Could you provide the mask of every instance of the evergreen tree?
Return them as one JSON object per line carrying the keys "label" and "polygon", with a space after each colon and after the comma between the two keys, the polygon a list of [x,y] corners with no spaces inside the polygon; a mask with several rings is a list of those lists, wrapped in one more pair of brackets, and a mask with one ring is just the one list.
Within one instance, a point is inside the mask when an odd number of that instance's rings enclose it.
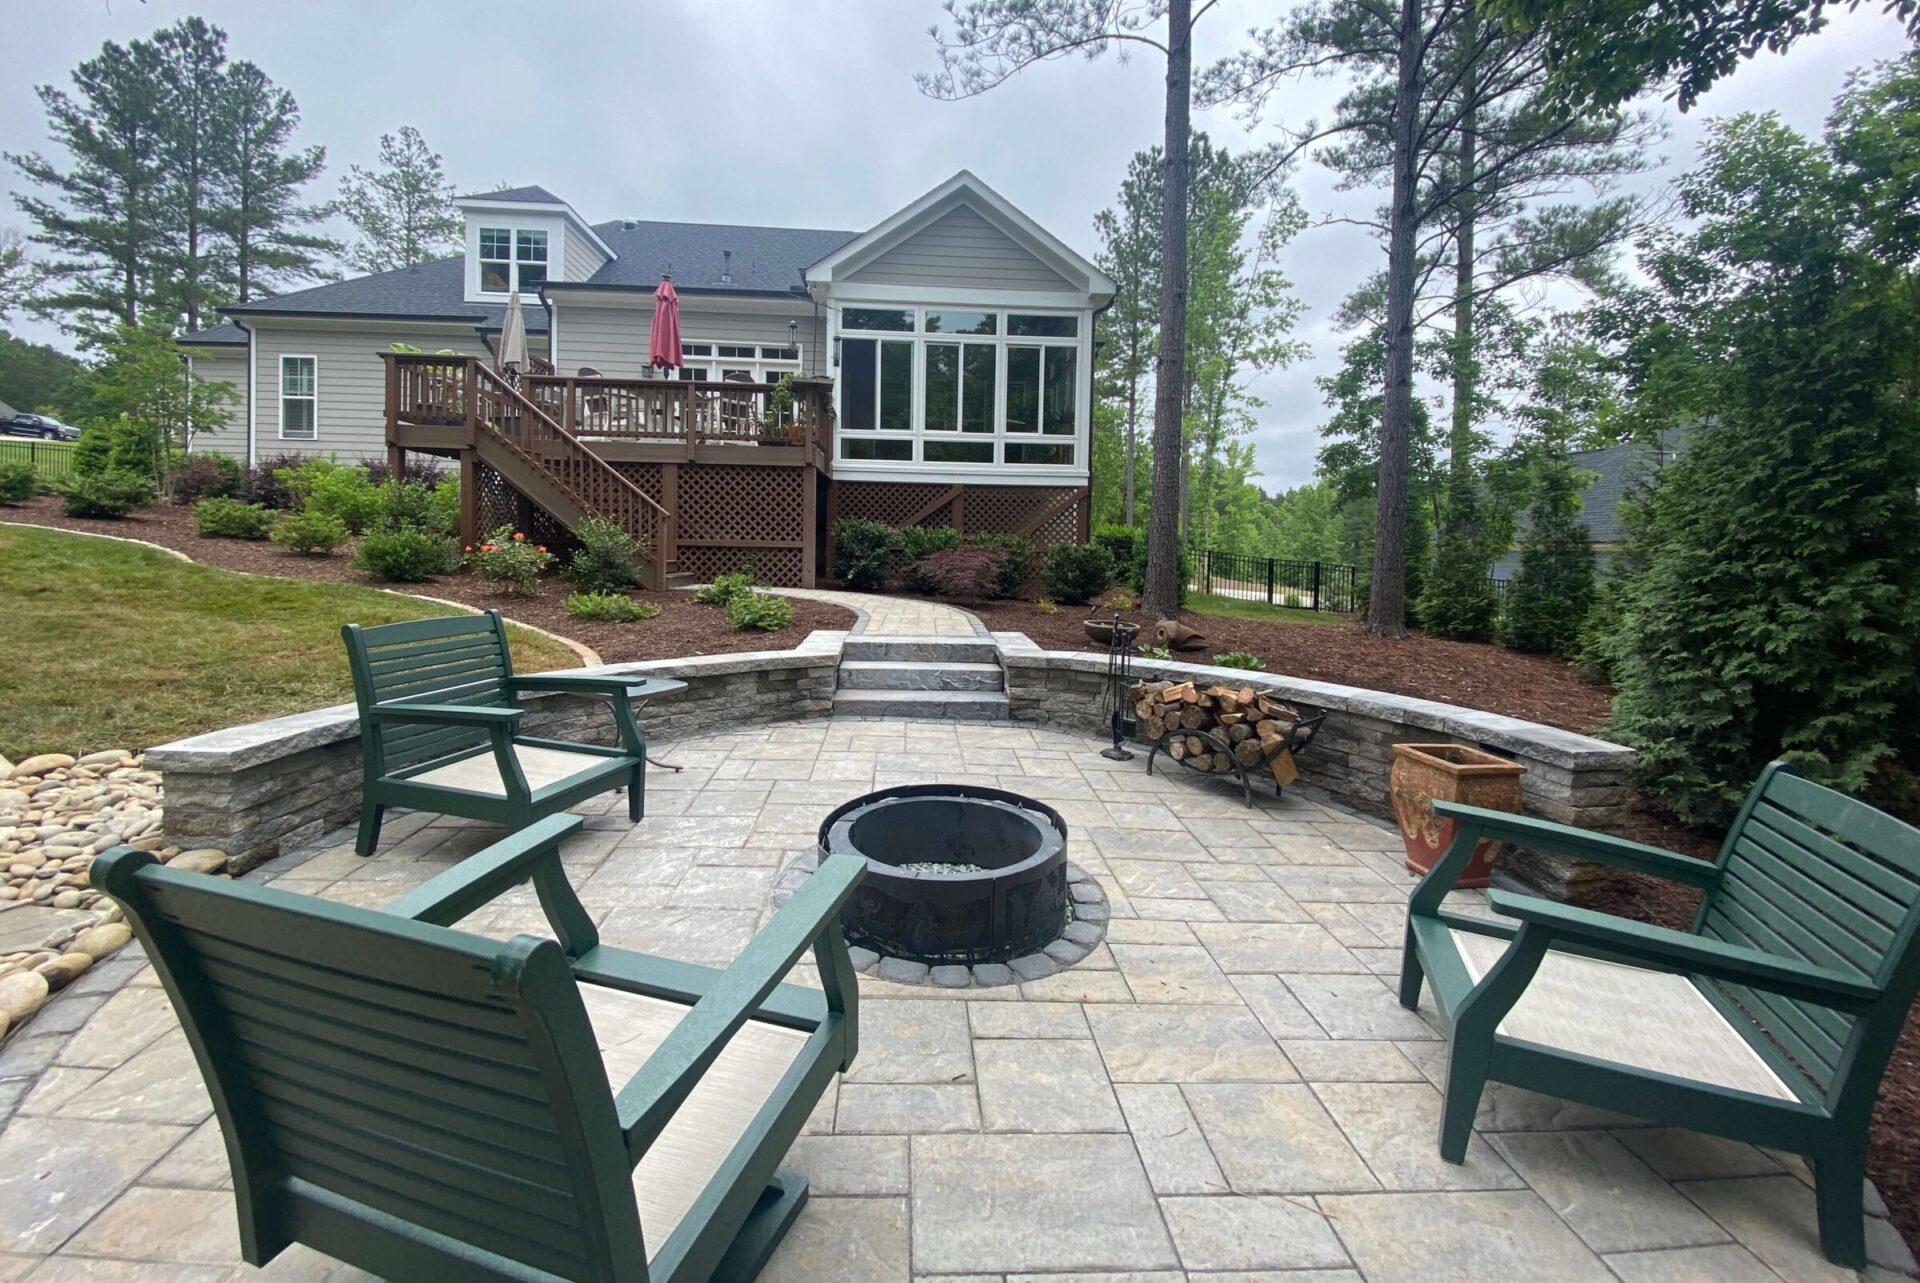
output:
{"label": "evergreen tree", "polygon": [[34,304],[42,313],[76,313],[82,329],[96,331],[116,323],[137,324],[170,248],[165,175],[166,129],[160,113],[163,68],[156,48],[137,40],[127,47],[111,43],[74,70],[75,96],[49,85],[36,88],[53,138],[71,158],[70,170],[36,153],[5,155],[27,180],[56,194],[58,201],[17,193],[14,204],[36,224],[33,240],[55,252],[43,266],[49,286]]}
{"label": "evergreen tree", "polygon": [[0,229],[0,323],[7,321],[15,310],[24,308],[39,284],[39,266],[29,258],[18,233],[10,229]]}
{"label": "evergreen tree", "polygon": [[221,100],[218,137],[221,147],[216,225],[230,248],[230,282],[234,298],[243,303],[325,275],[325,261],[342,249],[334,239],[307,229],[327,215],[329,207],[302,204],[302,188],[318,177],[325,164],[324,147],[291,148],[291,139],[301,120],[293,95],[276,85],[254,64],[241,60],[230,67]]}
{"label": "evergreen tree", "polygon": [[20,410],[30,412],[49,412],[64,420],[75,416],[67,403],[70,393],[84,368],[75,358],[48,345],[32,343],[0,330],[0,399]]}
{"label": "evergreen tree", "polygon": [[1820,146],[1767,114],[1716,123],[1698,171],[1681,182],[1682,209],[1698,225],[1664,241],[1646,264],[1656,283],[1635,299],[1641,321],[1632,365],[1659,404],[1697,409],[1687,450],[1665,470],[1643,504],[1636,536],[1645,565],[1624,591],[1613,732],[1636,748],[1647,785],[1688,821],[1724,821],[1765,762],[1781,757],[1841,789],[1861,790],[1879,765],[1915,747],[1920,705],[1920,394],[1911,355],[1920,348],[1920,321],[1913,308],[1920,249],[1912,220],[1858,195],[1910,175],[1920,163],[1920,134],[1864,147],[1860,123],[1890,114],[1911,121],[1920,102],[1920,62],[1912,55],[1849,86]]}
{"label": "evergreen tree", "polygon": [[1575,657],[1595,592],[1594,554],[1585,528],[1578,520],[1582,479],[1564,448],[1539,450],[1533,460],[1531,499],[1522,545],[1520,566],[1508,587],[1509,598],[1502,640],[1514,649]]}
{"label": "evergreen tree", "polygon": [[380,139],[378,168],[371,170],[352,164],[342,186],[340,209],[357,229],[358,238],[346,251],[354,267],[369,273],[407,267],[456,253],[465,223],[453,203],[455,192],[445,175],[442,158],[427,145],[417,128],[409,125]]}
{"label": "evergreen tree", "polygon": [[1101,323],[1103,339],[1096,352],[1096,398],[1100,404],[1112,407],[1120,442],[1124,485],[1121,507],[1114,519],[1130,526],[1137,525],[1142,421],[1151,422],[1150,390],[1142,391],[1152,361],[1158,305],[1158,180],[1161,160],[1156,150],[1136,154],[1123,181],[1117,208],[1102,210],[1094,218],[1101,245],[1095,261],[1115,284],[1114,298]]}
{"label": "evergreen tree", "polygon": [[225,271],[214,233],[214,194],[218,185],[219,147],[216,135],[226,81],[226,33],[195,16],[157,33],[152,42],[159,66],[158,109],[161,131],[161,171],[169,241],[165,270],[156,281],[160,305],[167,314],[178,316],[187,331],[198,330],[226,298]]}

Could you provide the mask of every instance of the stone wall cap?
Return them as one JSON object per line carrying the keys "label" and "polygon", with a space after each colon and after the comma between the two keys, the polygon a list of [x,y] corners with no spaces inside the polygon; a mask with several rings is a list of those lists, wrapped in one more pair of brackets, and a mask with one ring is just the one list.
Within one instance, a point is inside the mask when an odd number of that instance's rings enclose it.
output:
{"label": "stone wall cap", "polygon": [[[1278,674],[1211,665],[1135,658],[1134,671],[1139,678],[1168,677],[1238,686],[1250,685],[1332,710],[1350,712],[1439,732],[1529,756],[1549,764],[1580,769],[1610,766],[1629,769],[1635,760],[1633,749],[1583,734],[1465,706]],[[1104,675],[1106,655],[1089,651],[1055,651],[1005,647],[1002,652],[1008,669],[1060,669]]]}

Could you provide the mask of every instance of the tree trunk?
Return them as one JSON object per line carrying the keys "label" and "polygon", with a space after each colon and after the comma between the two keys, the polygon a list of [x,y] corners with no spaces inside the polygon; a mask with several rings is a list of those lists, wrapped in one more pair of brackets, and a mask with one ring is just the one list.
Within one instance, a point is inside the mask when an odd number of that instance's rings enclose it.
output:
{"label": "tree trunk", "polygon": [[[1462,78],[1463,110],[1458,145],[1456,263],[1452,415],[1449,449],[1453,484],[1471,481],[1461,475],[1471,466],[1474,405],[1477,389],[1475,353],[1474,316],[1476,205],[1472,185],[1477,167],[1476,79],[1471,67]],[[1470,52],[1474,42],[1474,22],[1471,13],[1464,19],[1462,47]]]}
{"label": "tree trunk", "polygon": [[1376,530],[1366,631],[1378,637],[1405,638],[1405,531],[1412,401],[1412,364],[1417,202],[1416,120],[1420,102],[1421,5],[1418,0],[1401,0],[1398,33],[1398,64],[1391,127],[1392,174],[1384,350],[1385,376],[1376,500]]}
{"label": "tree trunk", "polygon": [[1168,54],[1165,87],[1165,121],[1160,328],[1156,370],[1153,452],[1153,491],[1143,603],[1147,613],[1160,618],[1177,617],[1179,596],[1179,551],[1176,527],[1184,449],[1182,426],[1187,298],[1187,225],[1191,57],[1191,0],[1168,0]]}
{"label": "tree trunk", "polygon": [[1130,351],[1127,363],[1129,374],[1126,415],[1124,523],[1130,527],[1136,525],[1136,485],[1138,442],[1138,412],[1139,388],[1137,352]]}

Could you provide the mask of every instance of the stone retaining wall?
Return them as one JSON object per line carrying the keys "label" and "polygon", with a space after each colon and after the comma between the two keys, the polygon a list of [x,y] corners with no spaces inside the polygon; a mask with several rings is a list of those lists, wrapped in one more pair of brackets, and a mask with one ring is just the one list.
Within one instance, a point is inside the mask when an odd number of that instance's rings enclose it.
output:
{"label": "stone retaining wall", "polygon": [[[1333,712],[1300,760],[1302,782],[1361,812],[1392,819],[1387,781],[1395,742],[1453,742],[1480,747],[1525,764],[1522,801],[1526,813],[1579,827],[1616,832],[1624,826],[1635,754],[1629,748],[1564,730],[1458,706],[1334,684],[1200,664],[1139,660],[1134,667],[1138,677],[1253,687]],[[1105,656],[1086,652],[1044,651],[1000,634],[1011,718],[1082,732],[1103,733],[1100,713],[1105,681]],[[1528,886],[1559,893],[1597,872],[1592,866],[1522,850],[1502,862],[1505,875]]]}
{"label": "stone retaining wall", "polygon": [[[216,847],[229,853],[231,871],[242,872],[293,846],[358,819],[361,770],[359,730],[355,706],[348,704],[212,732],[150,749],[144,763],[163,774],[167,840],[194,847]],[[728,727],[827,715],[831,710],[842,634],[815,633],[793,651],[738,653],[567,670],[569,674],[642,674],[687,682],[686,692],[645,702],[635,710],[650,742],[670,740]],[[617,739],[604,701],[568,695],[526,696],[523,733],[604,743]]]}

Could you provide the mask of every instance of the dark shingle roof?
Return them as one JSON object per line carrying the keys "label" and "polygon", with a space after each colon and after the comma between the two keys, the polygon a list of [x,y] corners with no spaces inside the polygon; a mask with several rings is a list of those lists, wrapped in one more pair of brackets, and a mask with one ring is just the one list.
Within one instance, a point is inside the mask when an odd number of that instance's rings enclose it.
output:
{"label": "dark shingle roof", "polygon": [[463,200],[472,199],[477,200],[481,199],[511,202],[565,205],[565,201],[540,186],[532,185],[487,192],[475,192],[456,198]]}
{"label": "dark shingle roof", "polygon": [[180,337],[179,344],[187,346],[246,346],[248,342],[247,333],[237,325],[230,323],[222,323]]}
{"label": "dark shingle roof", "polygon": [[1633,497],[1655,477],[1662,466],[1685,447],[1685,429],[1672,429],[1662,432],[1658,449],[1643,442],[1631,442],[1597,450],[1574,453],[1570,458],[1576,469],[1592,475],[1583,495],[1580,517],[1594,543],[1619,543],[1628,538],[1622,512],[1622,502]]}
{"label": "dark shingle roof", "polygon": [[[654,288],[663,275],[671,275],[677,287],[699,289],[792,292],[802,288],[805,269],[861,234],[852,231],[649,221],[617,221],[595,225],[593,230],[618,254],[583,285]],[[730,283],[722,281],[723,272],[731,276]],[[731,251],[730,268],[725,251]]]}
{"label": "dark shingle roof", "polygon": [[[276,315],[361,316],[395,319],[433,319],[498,328],[504,311],[503,305],[465,302],[464,256],[455,257],[335,282],[224,309],[235,316],[256,313]],[[547,321],[544,308],[523,305],[524,318],[529,332],[545,332]]]}

